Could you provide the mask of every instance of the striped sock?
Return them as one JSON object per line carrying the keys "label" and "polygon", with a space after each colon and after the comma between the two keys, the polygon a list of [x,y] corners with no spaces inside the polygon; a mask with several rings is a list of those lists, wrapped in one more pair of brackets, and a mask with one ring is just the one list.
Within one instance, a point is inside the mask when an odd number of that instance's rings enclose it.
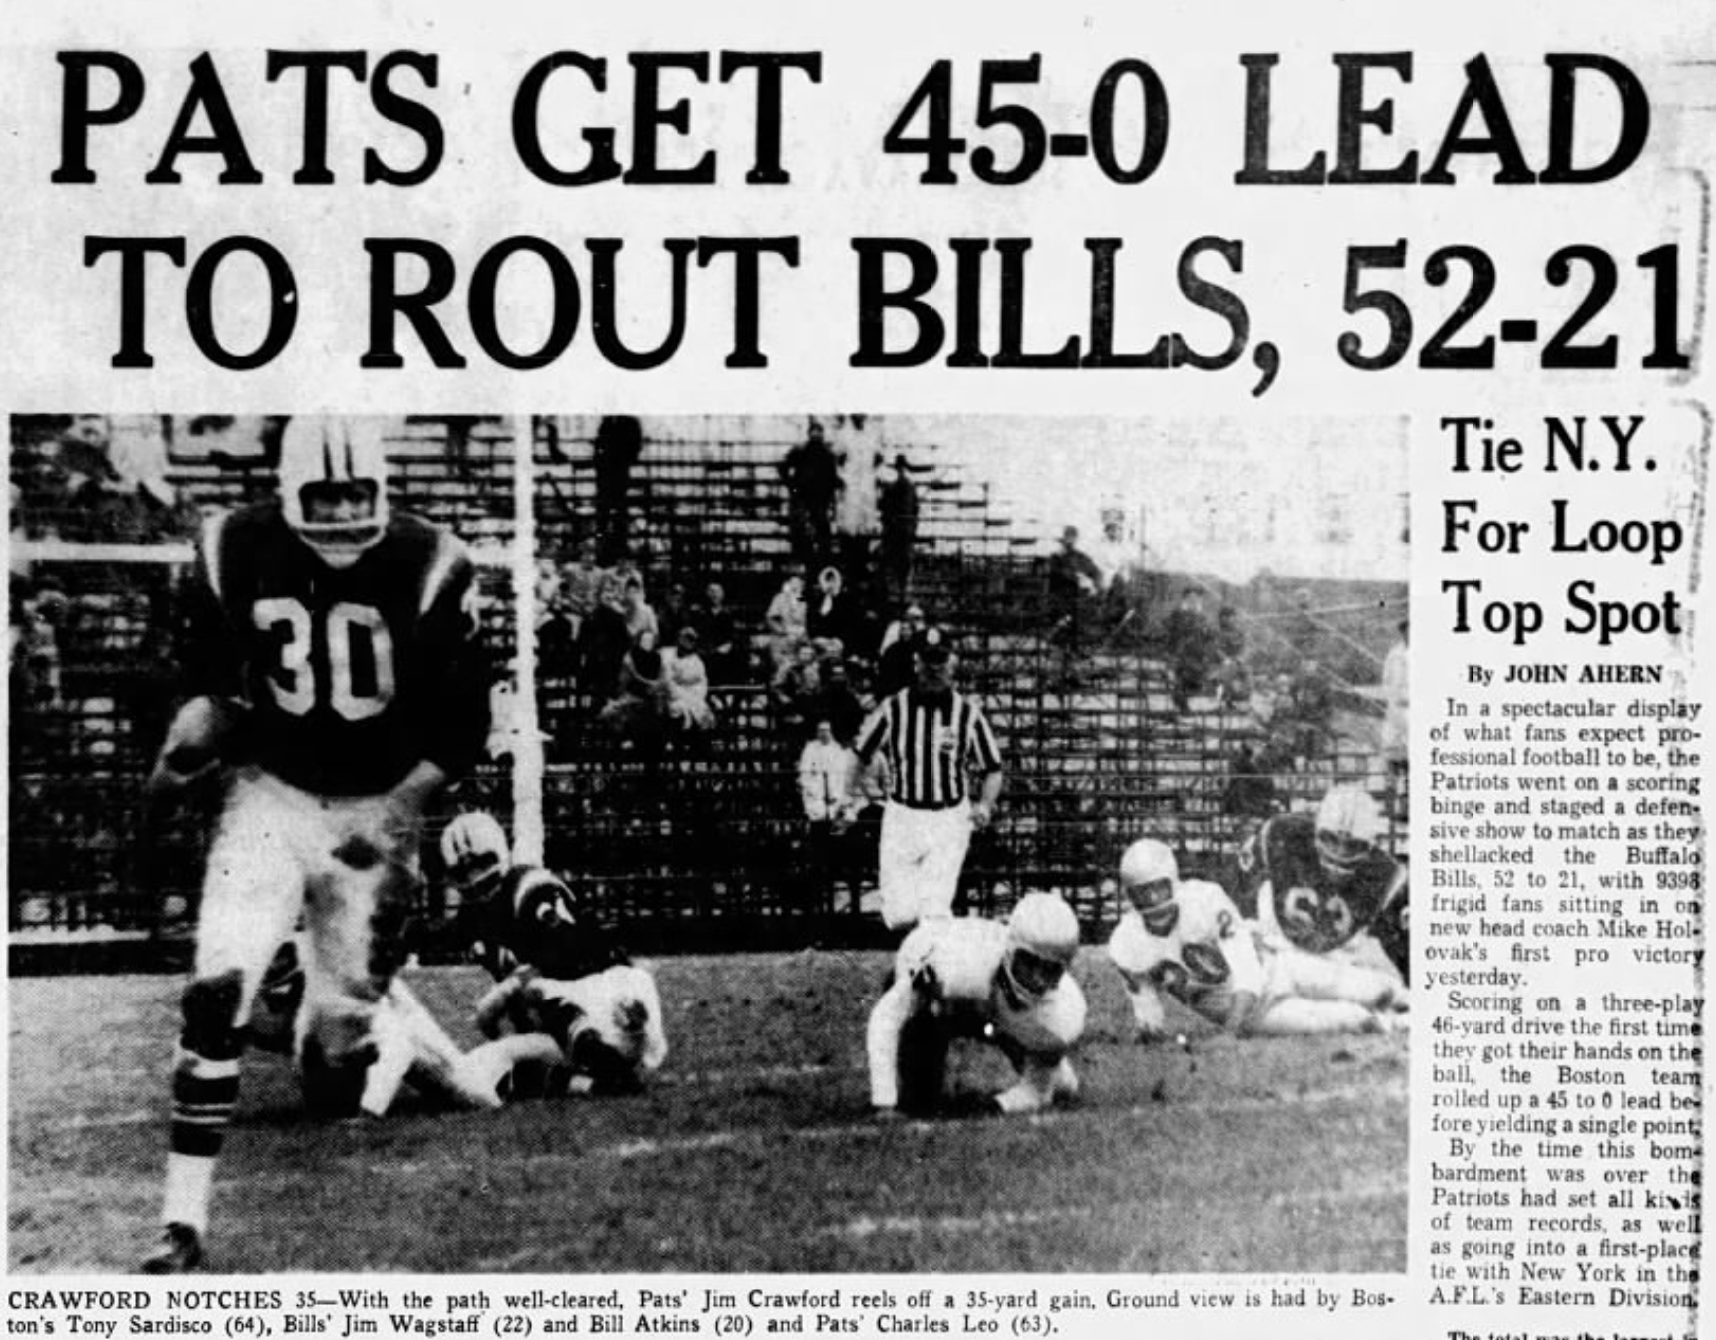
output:
{"label": "striped sock", "polygon": [[173,1102],[167,1182],[162,1221],[184,1223],[201,1230],[206,1224],[214,1164],[238,1099],[239,1058],[210,1059],[180,1047],[176,1062],[172,1087]]}

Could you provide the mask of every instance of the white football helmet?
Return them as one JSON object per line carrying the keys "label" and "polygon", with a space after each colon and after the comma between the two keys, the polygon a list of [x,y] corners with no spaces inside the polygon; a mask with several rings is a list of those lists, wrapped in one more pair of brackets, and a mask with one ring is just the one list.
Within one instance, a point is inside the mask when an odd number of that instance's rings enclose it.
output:
{"label": "white football helmet", "polygon": [[1168,844],[1152,839],[1141,839],[1130,846],[1121,858],[1120,879],[1127,900],[1139,913],[1147,928],[1156,935],[1168,935],[1177,923],[1179,912],[1176,896],[1179,882],[1177,859]]}
{"label": "white football helmet", "polygon": [[285,429],[281,446],[279,485],[285,519],[295,532],[331,567],[346,568],[383,537],[388,523],[387,472],[380,422],[373,418],[345,418],[326,416],[295,416]]}
{"label": "white football helmet", "polygon": [[1330,874],[1347,874],[1354,870],[1372,848],[1381,830],[1381,816],[1377,804],[1369,794],[1356,787],[1341,787],[1330,790],[1319,807],[1315,822],[1315,843],[1320,862]]}
{"label": "white football helmet", "polygon": [[458,815],[442,831],[440,851],[449,882],[467,899],[480,898],[490,892],[508,867],[510,860],[509,844],[504,830],[498,820],[486,812],[474,811]]}
{"label": "white football helmet", "polygon": [[1003,985],[1018,1005],[1037,1001],[1056,987],[1076,955],[1081,937],[1077,917],[1063,899],[1052,893],[1032,892],[1019,900],[1008,920],[1008,942],[1002,967]]}

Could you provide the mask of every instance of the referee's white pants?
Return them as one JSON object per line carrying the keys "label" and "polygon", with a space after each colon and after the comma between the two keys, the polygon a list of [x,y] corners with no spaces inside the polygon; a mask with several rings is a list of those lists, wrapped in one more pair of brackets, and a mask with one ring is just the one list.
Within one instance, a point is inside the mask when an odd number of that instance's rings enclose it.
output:
{"label": "referee's white pants", "polygon": [[892,800],[884,808],[879,845],[879,890],[883,923],[890,929],[906,929],[923,919],[950,916],[972,830],[970,804],[966,800],[941,810],[916,809]]}

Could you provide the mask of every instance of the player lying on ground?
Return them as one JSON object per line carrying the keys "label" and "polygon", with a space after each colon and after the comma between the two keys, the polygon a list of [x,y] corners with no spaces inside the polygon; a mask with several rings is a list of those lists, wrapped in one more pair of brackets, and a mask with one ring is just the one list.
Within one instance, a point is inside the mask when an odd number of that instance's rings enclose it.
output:
{"label": "player lying on ground", "polygon": [[[460,931],[496,982],[475,1007],[475,1024],[492,1042],[473,1053],[473,1065],[489,1065],[497,1089],[508,1092],[528,1069],[545,1070],[548,1090],[593,1093],[633,1091],[664,1062],[668,1050],[654,976],[633,963],[612,933],[577,913],[573,894],[563,881],[541,867],[511,863],[508,840],[498,821],[484,812],[458,815],[443,832],[441,850],[450,884],[461,895]],[[502,1038],[505,1024],[515,1032]]]}
{"label": "player lying on ground", "polygon": [[307,1092],[330,1105],[356,1102],[378,1051],[371,1031],[399,963],[391,951],[415,881],[421,814],[430,796],[479,756],[488,730],[488,677],[480,643],[473,568],[459,541],[437,526],[389,511],[382,439],[375,422],[294,417],[281,440],[280,499],[213,518],[204,531],[179,630],[181,671],[187,697],[150,783],[157,790],[218,772],[225,796],[207,856],[192,983],[184,992],[160,1246],[142,1265],[151,1274],[189,1270],[201,1263],[215,1163],[238,1095],[240,1059],[257,989],[276,952],[302,918],[306,926],[304,1025],[301,1057]]}
{"label": "player lying on ground", "polygon": [[1142,1040],[1155,1041],[1170,1036],[1163,996],[1172,997],[1233,1035],[1281,1035],[1388,1031],[1395,1010],[1404,1007],[1404,988],[1386,974],[1299,950],[1281,937],[1265,935],[1241,914],[1220,886],[1204,880],[1181,880],[1173,850],[1159,841],[1144,839],[1133,844],[1123,856],[1119,875],[1126,908],[1107,948],[1125,983]]}
{"label": "player lying on ground", "polygon": [[1408,882],[1406,866],[1375,845],[1383,822],[1373,797],[1356,787],[1336,787],[1325,796],[1315,816],[1297,813],[1273,816],[1240,848],[1238,898],[1253,901],[1257,923],[1270,936],[1280,936],[1306,953],[1338,956],[1355,963],[1384,956],[1405,981],[1410,967]]}
{"label": "player lying on ground", "polygon": [[941,1097],[948,1045],[957,1037],[976,1037],[993,1041],[1016,1067],[1019,1081],[993,1098],[1002,1113],[1032,1112],[1077,1095],[1078,1081],[1068,1058],[1083,1032],[1087,1006],[1080,987],[1067,973],[1079,947],[1079,925],[1069,905],[1050,893],[1033,893],[1022,898],[1006,923],[970,916],[925,918],[906,938],[897,953],[892,981],[869,1015],[867,1040],[872,1107],[881,1114],[932,1109]]}
{"label": "player lying on ground", "polygon": [[[403,980],[395,978],[377,1003],[370,1035],[377,1056],[366,1072],[359,1108],[368,1115],[382,1118],[390,1110],[402,1084],[408,1081],[416,1088],[459,1106],[494,1109],[502,1105],[495,1076],[497,1060],[483,1048],[464,1053]],[[298,1058],[310,1025],[309,1014],[302,1008],[306,989],[300,937],[284,944],[266,975],[253,1010],[248,1040],[259,1049]]]}

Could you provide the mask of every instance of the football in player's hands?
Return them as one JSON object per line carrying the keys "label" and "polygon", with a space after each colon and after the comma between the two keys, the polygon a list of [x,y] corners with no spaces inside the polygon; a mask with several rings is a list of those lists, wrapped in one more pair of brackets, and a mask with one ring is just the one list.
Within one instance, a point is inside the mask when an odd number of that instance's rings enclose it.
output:
{"label": "football in player's hands", "polygon": [[154,781],[182,786],[234,755],[236,738],[243,714],[243,708],[213,697],[203,696],[189,700],[181,707],[169,727],[159,756]]}

